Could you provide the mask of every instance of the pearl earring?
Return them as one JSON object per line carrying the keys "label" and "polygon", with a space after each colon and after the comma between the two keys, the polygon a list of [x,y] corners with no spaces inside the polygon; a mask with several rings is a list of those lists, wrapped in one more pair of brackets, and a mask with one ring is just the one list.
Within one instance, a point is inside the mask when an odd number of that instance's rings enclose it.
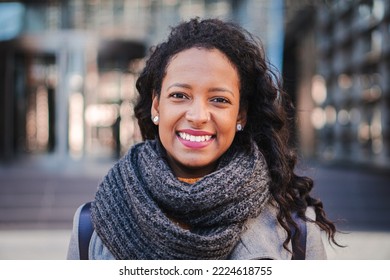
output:
{"label": "pearl earring", "polygon": [[237,130],[238,131],[242,131],[243,129],[242,125],[239,123],[238,122],[236,126]]}
{"label": "pearl earring", "polygon": [[156,124],[158,123],[159,119],[159,118],[157,115],[153,117],[152,121]]}

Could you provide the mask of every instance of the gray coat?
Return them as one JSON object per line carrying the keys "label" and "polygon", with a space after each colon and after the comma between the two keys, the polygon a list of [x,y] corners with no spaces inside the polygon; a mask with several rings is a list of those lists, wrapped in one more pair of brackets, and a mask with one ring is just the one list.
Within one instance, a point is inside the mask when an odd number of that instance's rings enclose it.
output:
{"label": "gray coat", "polygon": [[[286,232],[279,224],[276,218],[277,212],[275,207],[268,203],[258,217],[248,220],[245,230],[236,246],[228,259],[246,260],[251,259],[269,259],[284,260],[291,259],[291,254],[287,250],[283,248],[283,243],[286,238]],[[307,229],[306,259],[326,259],[326,253],[325,251],[320,228],[315,223],[307,222]],[[115,258],[102,242],[94,230],[89,246],[89,253],[90,259],[99,260],[110,260]],[[79,259],[78,238],[78,231],[79,217],[82,206],[80,206],[75,213],[73,225],[73,230],[70,241],[67,258],[72,260]],[[315,220],[315,214],[314,209],[308,208],[305,215],[311,220]],[[291,250],[291,241],[288,248]]]}

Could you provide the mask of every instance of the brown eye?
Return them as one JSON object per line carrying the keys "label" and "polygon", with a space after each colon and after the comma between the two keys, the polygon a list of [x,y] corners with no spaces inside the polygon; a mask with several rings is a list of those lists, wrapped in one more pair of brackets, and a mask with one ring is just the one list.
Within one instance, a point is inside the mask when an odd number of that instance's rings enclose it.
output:
{"label": "brown eye", "polygon": [[187,96],[185,94],[181,93],[173,93],[169,95],[171,97],[177,99],[187,99]]}
{"label": "brown eye", "polygon": [[228,99],[221,97],[217,97],[210,100],[213,102],[220,103],[231,103]]}

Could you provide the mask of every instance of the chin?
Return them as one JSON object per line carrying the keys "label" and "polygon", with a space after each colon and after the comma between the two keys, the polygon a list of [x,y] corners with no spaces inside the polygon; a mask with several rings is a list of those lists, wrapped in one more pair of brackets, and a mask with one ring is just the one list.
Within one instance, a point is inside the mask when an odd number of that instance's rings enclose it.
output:
{"label": "chin", "polygon": [[197,162],[191,161],[191,162],[183,164],[182,166],[191,172],[192,171],[195,173],[211,173],[214,169],[215,165],[213,163],[207,162],[208,163],[202,162]]}
{"label": "chin", "polygon": [[208,164],[197,163],[192,161],[191,162],[183,163],[182,164],[185,168],[197,170],[197,169],[201,169],[205,167],[206,166],[208,166]]}

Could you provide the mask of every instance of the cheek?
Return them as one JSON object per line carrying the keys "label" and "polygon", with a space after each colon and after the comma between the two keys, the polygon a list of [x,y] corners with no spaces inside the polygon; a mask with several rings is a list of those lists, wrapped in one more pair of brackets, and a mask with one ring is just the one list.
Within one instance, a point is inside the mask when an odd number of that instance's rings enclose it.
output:
{"label": "cheek", "polygon": [[170,141],[174,136],[175,138],[175,133],[176,123],[177,117],[173,109],[172,111],[161,110],[160,113],[160,118],[159,127],[158,127],[160,139],[163,140]]}
{"label": "cheek", "polygon": [[236,125],[237,123],[236,118],[233,118],[232,115],[228,115],[230,116],[226,116],[226,118],[220,120],[219,125],[219,129],[221,134],[226,138],[234,138],[236,131]]}

